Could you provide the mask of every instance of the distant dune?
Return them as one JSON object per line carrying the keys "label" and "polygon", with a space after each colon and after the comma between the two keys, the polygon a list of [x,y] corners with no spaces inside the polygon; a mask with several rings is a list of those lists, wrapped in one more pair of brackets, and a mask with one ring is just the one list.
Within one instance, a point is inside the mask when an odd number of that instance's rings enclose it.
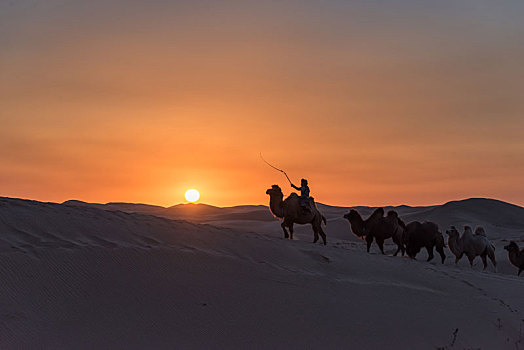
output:
{"label": "distant dune", "polygon": [[[279,225],[263,205],[220,208],[204,205],[181,205],[168,208],[124,203],[92,204],[75,201],[58,204],[0,197],[0,348],[91,349],[95,348],[158,349],[189,348],[288,348],[429,349],[443,348],[452,344],[454,331],[458,328],[454,348],[511,349],[523,347],[524,311],[524,278],[518,278],[500,245],[511,236],[522,246],[523,208],[494,200],[472,199],[423,208],[395,207],[407,219],[432,219],[440,223],[483,224],[496,244],[500,270],[481,271],[480,262],[472,269],[466,264],[454,265],[450,257],[444,266],[436,262],[426,263],[424,254],[417,260],[365,252],[363,244],[350,233],[348,224],[340,217],[348,208],[318,205],[328,218],[328,246],[314,245],[309,228],[301,228],[295,241],[283,240]],[[358,207],[365,214],[374,208]]]}
{"label": "distant dune", "polygon": [[[461,228],[465,225],[476,226],[484,226],[489,237],[494,239],[524,236],[524,208],[498,200],[482,198],[472,198],[463,200],[453,201],[441,205],[414,207],[404,205],[383,207],[387,210],[396,210],[405,222],[416,221],[432,221],[438,224],[443,232],[452,225]],[[202,223],[210,223],[227,227],[242,227],[256,230],[260,224],[252,221],[270,222],[277,221],[270,212],[268,206],[258,205],[247,205],[221,208],[205,204],[181,204],[170,207],[165,207],[142,204],[118,203],[97,204],[74,201],[67,201],[62,204],[80,206],[89,206],[109,210],[116,210],[133,213],[144,213],[174,219],[180,219]],[[318,207],[331,223],[328,231],[333,236],[341,238],[348,233],[347,221],[342,218],[350,207],[331,206],[319,203]],[[350,208],[356,209],[365,217],[372,213],[377,207],[355,206]],[[280,230],[280,226],[270,225],[274,229]],[[262,224],[262,229],[267,230],[267,225]]]}

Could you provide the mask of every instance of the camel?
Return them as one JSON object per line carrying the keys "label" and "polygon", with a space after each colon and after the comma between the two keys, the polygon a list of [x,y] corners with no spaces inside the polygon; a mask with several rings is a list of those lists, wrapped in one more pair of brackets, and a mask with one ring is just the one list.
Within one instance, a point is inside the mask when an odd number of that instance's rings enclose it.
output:
{"label": "camel", "polygon": [[392,237],[393,241],[397,244],[397,250],[393,256],[397,256],[400,250],[404,257],[405,253],[404,237],[406,226],[404,222],[400,219],[395,211],[392,210],[387,212],[387,219],[396,221],[395,227],[395,231]]}
{"label": "camel", "polygon": [[480,256],[483,262],[484,270],[487,268],[487,263],[486,256],[488,256],[496,269],[495,249],[494,245],[490,243],[486,236],[484,229],[481,227],[477,227],[474,234],[470,226],[465,226],[463,235],[459,238],[459,231],[452,225],[451,230],[446,231],[449,237],[448,240],[448,245],[451,251],[456,257],[455,263],[458,263],[464,254],[468,257],[471,267],[473,267],[473,262],[476,256]]}
{"label": "camel", "polygon": [[455,265],[459,262],[463,255],[464,254],[463,241],[460,237],[460,233],[458,231],[455,227],[456,226],[451,226],[451,230],[446,230],[446,234],[449,236],[448,239],[448,246],[451,252],[455,255],[456,259],[455,260]]}
{"label": "camel", "polygon": [[440,254],[443,264],[446,257],[443,250],[444,246],[444,239],[436,224],[431,222],[426,222],[422,223],[415,221],[406,225],[404,237],[404,241],[406,245],[406,251],[409,257],[414,259],[420,251],[422,247],[425,247],[428,253],[428,262],[434,258],[433,248],[436,247],[437,252]]}
{"label": "camel", "polygon": [[[287,238],[293,239],[293,224],[311,224],[314,234],[314,244],[319,240],[319,234],[322,238],[324,245],[326,245],[326,235],[322,228],[322,222],[326,223],[326,219],[317,208],[313,198],[310,198],[310,212],[305,212],[303,208],[300,205],[300,198],[296,193],[292,193],[283,201],[283,194],[280,187],[278,185],[274,185],[265,192],[270,196],[270,209],[273,215],[278,218],[283,219],[281,226],[284,232],[284,237]],[[286,226],[289,230],[289,235],[286,229]]]}
{"label": "camel", "polygon": [[357,237],[365,238],[367,245],[367,252],[369,253],[374,238],[382,254],[384,254],[383,246],[385,239],[392,238],[398,247],[397,251],[393,254],[396,256],[400,250],[404,256],[404,247],[402,243],[402,238],[404,230],[403,225],[405,224],[398,217],[397,213],[393,211],[389,211],[387,216],[384,217],[384,208],[377,208],[370,216],[368,219],[364,220],[356,210],[352,209],[346,214],[343,216],[349,221],[351,230]]}
{"label": "camel", "polygon": [[524,249],[520,250],[519,246],[513,241],[511,241],[508,245],[504,246],[504,249],[508,251],[508,254],[510,262],[519,269],[517,275],[520,276],[520,274],[524,269]]}
{"label": "camel", "polygon": [[383,208],[377,208],[370,216],[369,218],[364,221],[360,215],[356,210],[352,209],[343,217],[349,221],[351,230],[357,237],[362,238],[366,236],[366,225],[369,221],[373,220],[377,217],[383,217],[384,213]]}

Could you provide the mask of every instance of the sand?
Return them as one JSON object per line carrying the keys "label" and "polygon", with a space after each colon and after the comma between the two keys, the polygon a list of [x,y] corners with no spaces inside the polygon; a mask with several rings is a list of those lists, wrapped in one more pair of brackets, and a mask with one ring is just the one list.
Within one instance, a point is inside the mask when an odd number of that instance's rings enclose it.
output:
{"label": "sand", "polygon": [[[124,349],[222,348],[323,349],[327,348],[392,349],[403,348],[434,349],[451,345],[454,331],[458,328],[453,348],[514,349],[524,347],[524,277],[519,278],[501,246],[509,239],[516,239],[522,247],[524,208],[497,201],[477,199],[424,208],[401,207],[396,209],[409,220],[429,218],[444,224],[484,226],[489,237],[497,246],[498,272],[491,267],[482,272],[479,259],[472,270],[465,259],[456,267],[450,252],[446,264],[425,261],[425,253],[416,260],[379,254],[376,245],[368,255],[363,244],[350,233],[348,224],[340,216],[348,209],[318,205],[328,218],[328,245],[312,244],[312,233],[308,227],[300,228],[294,241],[282,239],[279,222],[263,214],[265,206],[223,208],[188,206],[166,208],[125,204],[99,205],[75,202],[59,204],[0,197],[0,348],[88,349],[99,348]],[[194,209],[202,211],[190,222]],[[395,249],[391,244],[386,247],[389,254]]]}

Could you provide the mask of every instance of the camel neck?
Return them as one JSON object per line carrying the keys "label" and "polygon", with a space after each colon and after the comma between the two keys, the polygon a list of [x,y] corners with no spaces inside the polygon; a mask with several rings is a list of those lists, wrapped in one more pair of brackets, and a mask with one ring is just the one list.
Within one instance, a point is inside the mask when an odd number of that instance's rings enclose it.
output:
{"label": "camel neck", "polygon": [[510,251],[509,254],[509,258],[510,260],[513,264],[514,265],[518,266],[520,262],[519,259],[519,252],[517,251]]}
{"label": "camel neck", "polygon": [[282,198],[277,198],[278,196],[273,195],[271,196],[270,197],[270,209],[273,214],[278,217],[281,218],[283,217],[282,202]]}
{"label": "camel neck", "polygon": [[364,224],[364,220],[359,216],[357,216],[350,221],[351,228],[354,233],[359,236],[363,236],[364,235],[363,230]]}
{"label": "camel neck", "polygon": [[454,236],[449,238],[448,243],[450,250],[451,250],[455,253],[459,253],[461,249],[462,249],[461,244],[462,243],[458,236]]}

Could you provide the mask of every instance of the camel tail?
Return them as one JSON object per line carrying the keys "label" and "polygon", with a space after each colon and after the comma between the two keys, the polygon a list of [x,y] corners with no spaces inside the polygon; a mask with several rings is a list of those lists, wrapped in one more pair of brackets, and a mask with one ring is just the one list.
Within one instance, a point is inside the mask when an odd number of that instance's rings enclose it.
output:
{"label": "camel tail", "polygon": [[327,226],[327,221],[325,217],[321,214],[322,220],[323,221],[325,226]]}

